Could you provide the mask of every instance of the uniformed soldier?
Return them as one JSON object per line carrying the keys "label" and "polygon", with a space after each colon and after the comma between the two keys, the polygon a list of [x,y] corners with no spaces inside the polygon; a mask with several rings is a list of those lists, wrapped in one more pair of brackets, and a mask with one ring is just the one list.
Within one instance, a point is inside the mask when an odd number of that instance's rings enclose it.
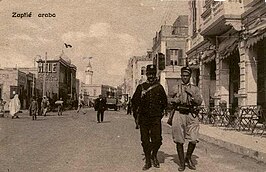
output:
{"label": "uniformed soldier", "polygon": [[[173,140],[176,144],[180,164],[179,171],[185,171],[185,162],[190,169],[195,170],[196,168],[191,159],[191,157],[196,145],[199,133],[199,123],[196,111],[195,110],[197,106],[201,105],[202,101],[202,98],[200,94],[199,89],[197,86],[190,84],[190,80],[192,71],[189,67],[182,67],[181,70],[181,77],[182,83],[177,84],[173,89],[173,95],[172,93],[170,100],[173,104],[175,111],[174,115],[173,120],[172,130]],[[185,143],[185,139],[189,140],[187,152],[185,158],[184,155],[183,144]]]}
{"label": "uniformed soldier", "polygon": [[163,113],[167,105],[167,97],[164,89],[161,84],[157,81],[156,76],[156,65],[147,65],[146,73],[147,81],[142,84],[138,85],[134,94],[132,98],[132,103],[134,110],[138,115],[138,123],[140,127],[140,132],[142,145],[145,156],[145,164],[142,170],[148,170],[152,165],[157,168],[161,167],[157,158],[157,154],[159,149],[162,144],[162,139],[161,132],[162,134],[161,120],[163,116]]}

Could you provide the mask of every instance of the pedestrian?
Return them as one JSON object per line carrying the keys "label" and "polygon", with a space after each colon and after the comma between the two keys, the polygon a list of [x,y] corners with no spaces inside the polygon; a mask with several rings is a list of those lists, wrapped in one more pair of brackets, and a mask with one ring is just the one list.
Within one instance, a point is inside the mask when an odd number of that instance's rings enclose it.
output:
{"label": "pedestrian", "polygon": [[55,101],[55,103],[58,107],[58,116],[62,116],[63,108],[63,101],[61,97],[58,101]]}
{"label": "pedestrian", "polygon": [[41,103],[42,113],[43,116],[46,116],[48,109],[50,103],[49,102],[48,98],[45,96],[43,96],[43,99]]}
{"label": "pedestrian", "polygon": [[30,104],[29,111],[29,112],[32,117],[32,120],[37,120],[37,115],[39,107],[38,109],[38,103],[33,95],[32,100]]}
{"label": "pedestrian", "polygon": [[127,106],[127,116],[128,114],[131,115],[132,113],[132,104],[130,96],[128,99]]}
{"label": "pedestrian", "polygon": [[81,94],[78,101],[78,106],[77,113],[79,113],[79,111],[83,111],[82,112],[85,116],[86,113],[82,108],[84,104],[84,102]]}
{"label": "pedestrian", "polygon": [[159,149],[162,144],[162,131],[161,120],[163,116],[164,111],[167,106],[167,97],[164,89],[162,85],[157,81],[156,76],[156,65],[147,65],[146,73],[147,81],[137,86],[136,90],[133,95],[132,100],[132,104],[137,114],[138,121],[140,128],[141,142],[145,156],[145,164],[141,170],[148,170],[152,165],[157,168],[161,167],[157,158],[157,154]]}
{"label": "pedestrian", "polygon": [[106,103],[106,99],[101,95],[98,96],[100,97],[95,100],[95,105],[94,107],[96,112],[97,110],[97,123],[103,122],[104,116],[104,112],[107,108]]}
{"label": "pedestrian", "polygon": [[4,117],[4,107],[6,102],[1,98],[0,99],[0,117]]}
{"label": "pedestrian", "polygon": [[[202,98],[198,87],[194,85],[190,84],[190,80],[192,71],[189,67],[182,67],[181,70],[181,82],[176,85],[173,89],[173,93],[169,93],[171,97],[169,101],[172,103],[175,110],[174,112],[172,124],[172,134],[174,143],[176,143],[176,147],[179,159],[180,165],[178,171],[185,171],[185,165],[186,163],[189,169],[196,170],[195,166],[191,159],[192,155],[197,143],[199,134],[199,122],[197,114],[195,110],[202,102]],[[183,146],[185,142],[185,138],[189,141],[186,156],[184,158],[184,150]]]}
{"label": "pedestrian", "polygon": [[9,104],[10,116],[11,114],[12,119],[15,118],[19,118],[17,114],[19,113],[21,106],[20,99],[19,101],[18,94],[15,94],[14,98],[12,99],[11,100]]}

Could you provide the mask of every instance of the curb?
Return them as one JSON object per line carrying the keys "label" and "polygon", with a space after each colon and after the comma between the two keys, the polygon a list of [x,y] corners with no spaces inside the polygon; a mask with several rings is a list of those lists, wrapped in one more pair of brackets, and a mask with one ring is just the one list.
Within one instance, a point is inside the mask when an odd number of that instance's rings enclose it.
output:
{"label": "curb", "polygon": [[258,160],[258,161],[266,163],[266,153],[258,151],[248,148],[232,143],[228,142],[218,139],[202,134],[200,134],[200,139],[201,139],[209,143],[215,144],[216,145],[227,149],[233,152],[250,157],[251,158]]}
{"label": "curb", "polygon": [[[219,139],[213,137],[200,133],[199,138],[200,140],[204,140],[204,141],[215,145],[226,149],[235,153],[237,153],[255,159],[260,162],[266,163],[266,153],[259,151],[253,150],[253,149],[242,146],[229,142]],[[170,128],[170,126],[166,123],[168,118],[166,117],[167,118],[163,118],[162,122],[168,127]]]}

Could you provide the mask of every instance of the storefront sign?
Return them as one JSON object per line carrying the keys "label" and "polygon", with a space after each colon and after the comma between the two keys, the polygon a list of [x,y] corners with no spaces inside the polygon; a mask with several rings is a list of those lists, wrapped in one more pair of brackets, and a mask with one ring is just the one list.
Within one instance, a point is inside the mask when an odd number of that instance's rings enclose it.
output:
{"label": "storefront sign", "polygon": [[43,62],[39,62],[38,65],[38,73],[46,73],[44,72],[49,73],[56,73],[57,71],[57,63],[51,63],[47,62],[46,64],[46,68],[45,65],[45,63]]}

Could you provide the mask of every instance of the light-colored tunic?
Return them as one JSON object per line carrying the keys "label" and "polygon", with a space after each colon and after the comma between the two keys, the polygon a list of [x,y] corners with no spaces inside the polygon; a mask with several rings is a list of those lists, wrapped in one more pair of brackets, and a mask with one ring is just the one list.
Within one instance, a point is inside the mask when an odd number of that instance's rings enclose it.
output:
{"label": "light-colored tunic", "polygon": [[[197,116],[191,114],[191,113],[187,114],[183,114],[176,110],[173,119],[172,131],[173,141],[176,143],[184,143],[186,138],[189,142],[196,142],[199,136],[199,121]],[[202,102],[202,98],[200,94],[199,88],[197,86],[189,84],[183,84],[179,83],[174,89],[175,100],[179,105],[184,104],[195,106],[199,106]],[[190,96],[186,91],[190,92]]]}

